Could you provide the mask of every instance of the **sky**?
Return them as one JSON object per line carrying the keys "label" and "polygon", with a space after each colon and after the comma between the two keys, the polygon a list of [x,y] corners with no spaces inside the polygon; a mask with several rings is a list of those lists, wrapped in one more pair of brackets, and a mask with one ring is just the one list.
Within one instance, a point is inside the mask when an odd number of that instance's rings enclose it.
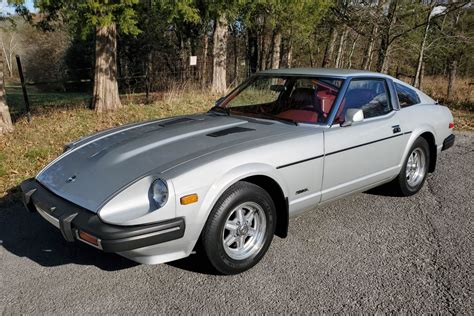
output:
{"label": "sky", "polygon": [[[0,0],[0,15],[4,15],[13,14],[15,13],[15,7],[13,6],[9,6],[7,0]],[[32,11],[36,10],[34,9],[33,0],[26,0],[25,3],[26,7],[31,11]]]}

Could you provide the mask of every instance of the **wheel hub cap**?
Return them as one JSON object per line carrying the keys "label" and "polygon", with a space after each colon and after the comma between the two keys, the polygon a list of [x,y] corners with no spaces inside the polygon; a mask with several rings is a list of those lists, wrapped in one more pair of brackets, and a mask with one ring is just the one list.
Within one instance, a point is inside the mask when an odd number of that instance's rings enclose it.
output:
{"label": "wheel hub cap", "polygon": [[423,151],[419,148],[415,148],[411,153],[408,159],[406,167],[406,174],[407,184],[411,187],[415,187],[419,185],[423,180],[426,172],[425,159],[425,155]]}
{"label": "wheel hub cap", "polygon": [[227,255],[233,259],[238,260],[244,260],[258,253],[264,244],[266,237],[266,216],[261,206],[253,202],[245,202],[232,210],[229,215],[225,223],[222,233],[222,244]]}
{"label": "wheel hub cap", "polygon": [[239,226],[237,230],[237,235],[240,236],[244,236],[248,234],[249,228],[247,225],[241,225],[243,226]]}

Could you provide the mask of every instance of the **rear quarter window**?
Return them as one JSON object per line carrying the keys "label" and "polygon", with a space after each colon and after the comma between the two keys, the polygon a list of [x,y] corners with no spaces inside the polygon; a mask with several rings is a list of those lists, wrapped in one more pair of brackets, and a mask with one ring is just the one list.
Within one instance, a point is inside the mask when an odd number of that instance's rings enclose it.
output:
{"label": "rear quarter window", "polygon": [[402,108],[417,104],[421,102],[419,97],[417,93],[412,89],[408,87],[398,83],[395,83],[395,86],[400,106]]}

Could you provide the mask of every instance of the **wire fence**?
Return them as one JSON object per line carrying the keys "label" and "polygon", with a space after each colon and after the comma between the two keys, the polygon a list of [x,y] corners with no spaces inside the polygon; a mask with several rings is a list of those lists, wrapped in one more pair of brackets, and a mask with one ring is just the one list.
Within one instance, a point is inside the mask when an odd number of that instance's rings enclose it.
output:
{"label": "wire fence", "polygon": [[[93,69],[89,68],[69,69],[63,78],[46,78],[38,80],[38,75],[33,76],[37,80],[31,80],[27,69],[24,69],[24,83],[17,79],[8,81],[6,85],[6,95],[12,116],[14,120],[29,112],[28,103],[32,110],[47,107],[61,107],[65,108],[76,107],[90,107],[93,87]],[[152,103],[163,98],[164,92],[198,89],[207,89],[212,81],[212,64],[207,62],[206,66],[202,63],[195,66],[188,66],[181,69],[175,67],[169,68],[154,69],[148,72],[135,72],[121,70],[118,79],[119,91],[125,101],[140,103]],[[244,64],[235,64],[227,67],[227,80],[228,86],[233,87],[248,77],[249,73]],[[27,93],[28,102],[24,98],[23,85]]]}

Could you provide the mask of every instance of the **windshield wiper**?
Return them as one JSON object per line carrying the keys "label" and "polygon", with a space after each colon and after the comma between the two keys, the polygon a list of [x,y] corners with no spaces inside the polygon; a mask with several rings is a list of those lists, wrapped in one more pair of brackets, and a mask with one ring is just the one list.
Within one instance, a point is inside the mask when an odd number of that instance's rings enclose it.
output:
{"label": "windshield wiper", "polygon": [[227,115],[228,116],[230,116],[230,110],[228,108],[217,106],[212,107],[209,111],[215,111],[213,112],[223,113]]}

